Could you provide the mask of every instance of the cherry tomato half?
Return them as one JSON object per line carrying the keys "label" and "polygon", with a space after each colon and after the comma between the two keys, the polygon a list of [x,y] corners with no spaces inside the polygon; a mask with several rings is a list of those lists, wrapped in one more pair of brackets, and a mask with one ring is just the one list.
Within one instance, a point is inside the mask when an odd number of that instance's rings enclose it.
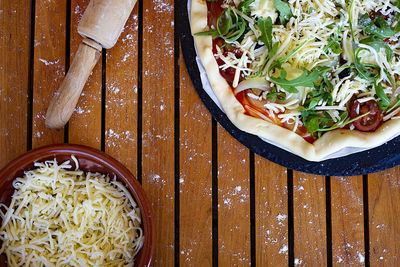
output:
{"label": "cherry tomato half", "polygon": [[351,119],[353,119],[369,112],[369,114],[353,122],[354,126],[359,130],[365,132],[372,132],[376,130],[382,122],[383,118],[383,113],[377,104],[376,101],[372,100],[362,103],[361,103],[356,100],[353,104],[351,108],[350,115]]}

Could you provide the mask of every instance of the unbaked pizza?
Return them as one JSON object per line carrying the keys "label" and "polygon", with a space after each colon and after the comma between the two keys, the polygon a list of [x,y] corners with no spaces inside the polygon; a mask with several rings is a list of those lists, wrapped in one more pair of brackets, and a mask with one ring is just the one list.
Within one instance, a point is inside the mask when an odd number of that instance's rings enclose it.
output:
{"label": "unbaked pizza", "polygon": [[371,148],[384,143],[400,133],[400,0],[192,0],[191,13],[191,27],[198,53],[214,92],[230,120],[240,129],[267,139],[308,160],[319,161],[347,147]]}

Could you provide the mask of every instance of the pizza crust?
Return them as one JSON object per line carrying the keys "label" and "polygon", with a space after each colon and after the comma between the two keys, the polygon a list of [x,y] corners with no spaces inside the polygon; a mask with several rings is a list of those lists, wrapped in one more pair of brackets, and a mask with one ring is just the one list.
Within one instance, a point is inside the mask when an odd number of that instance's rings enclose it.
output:
{"label": "pizza crust", "polygon": [[[241,130],[267,139],[282,146],[287,150],[307,160],[316,162],[324,160],[329,156],[345,148],[354,147],[366,149],[376,147],[383,144],[399,134],[400,130],[400,119],[393,119],[384,123],[374,132],[369,133],[353,130],[340,129],[325,133],[322,137],[311,144],[295,133],[287,129],[261,119],[246,115],[242,104],[236,99],[230,86],[220,74],[218,65],[214,57],[212,50],[212,38],[209,36],[194,36],[194,39],[200,59],[206,71],[208,79],[212,87],[214,92],[226,114],[235,126]],[[207,22],[207,5],[205,0],[192,0],[191,13],[191,28],[192,34],[200,32],[208,29]]]}

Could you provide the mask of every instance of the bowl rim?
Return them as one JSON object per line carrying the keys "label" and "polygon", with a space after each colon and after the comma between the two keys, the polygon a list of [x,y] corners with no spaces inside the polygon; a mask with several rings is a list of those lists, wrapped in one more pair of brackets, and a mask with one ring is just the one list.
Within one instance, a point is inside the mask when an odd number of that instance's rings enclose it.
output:
{"label": "bowl rim", "polygon": [[[55,144],[43,146],[26,152],[11,161],[4,167],[0,170],[0,181],[7,179],[21,169],[25,171],[22,166],[32,163],[46,157],[59,154],[65,155],[70,154],[78,157],[81,156],[95,161],[113,172],[126,186],[140,208],[142,219],[142,224],[145,237],[144,243],[141,249],[143,254],[140,262],[135,261],[135,266],[150,266],[155,248],[155,229],[151,206],[148,198],[141,185],[133,174],[120,162],[104,152],[94,148],[82,145],[74,144],[65,144]],[[132,179],[126,179],[126,177],[131,177]]]}

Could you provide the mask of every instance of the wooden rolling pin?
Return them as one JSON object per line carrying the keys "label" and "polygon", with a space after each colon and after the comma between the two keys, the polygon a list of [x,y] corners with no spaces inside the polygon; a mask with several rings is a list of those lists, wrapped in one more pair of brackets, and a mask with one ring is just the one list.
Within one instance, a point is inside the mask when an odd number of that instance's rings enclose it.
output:
{"label": "wooden rolling pin", "polygon": [[78,49],[68,72],[59,89],[55,94],[48,108],[45,122],[46,126],[52,129],[60,129],[68,122],[75,108],[84,86],[94,67],[100,57],[102,48],[109,49],[115,45],[137,0],[91,0],[78,26],[78,33],[84,38]]}

